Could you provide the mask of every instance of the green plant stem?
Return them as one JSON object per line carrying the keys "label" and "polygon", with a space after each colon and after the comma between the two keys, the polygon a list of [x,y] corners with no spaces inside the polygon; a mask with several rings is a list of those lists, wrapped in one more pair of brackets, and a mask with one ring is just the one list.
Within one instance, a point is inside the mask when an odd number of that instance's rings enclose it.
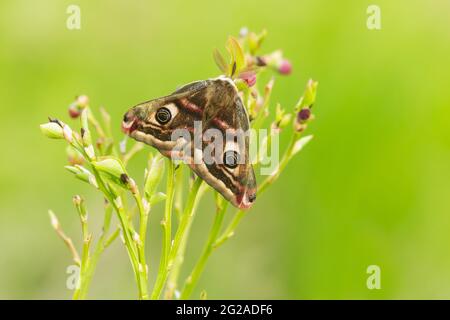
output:
{"label": "green plant stem", "polygon": [[122,202],[121,197],[114,195],[107,186],[107,184],[102,178],[98,171],[92,163],[93,159],[87,154],[82,145],[79,141],[74,140],[73,146],[79,150],[89,162],[92,171],[94,175],[98,185],[99,190],[103,193],[106,198],[113,207],[115,212],[116,212],[121,225],[125,244],[130,258],[135,275],[139,293],[139,298],[142,299],[148,295],[145,288],[142,287],[142,282],[140,278],[138,253],[130,234],[131,227],[129,224],[128,217],[124,209],[123,204],[118,204],[115,199],[120,199],[120,202]]}
{"label": "green plant stem", "polygon": [[168,263],[168,259],[171,248],[171,220],[173,204],[174,192],[174,184],[175,166],[173,162],[168,158],[168,171],[166,191],[166,197],[167,195],[165,206],[164,218],[161,223],[163,230],[163,234],[162,249],[159,268],[157,278],[151,295],[151,299],[158,299],[161,291],[164,285],[166,272]]}
{"label": "green plant stem", "polygon": [[[223,233],[219,237],[218,235],[220,231],[223,220],[224,213],[226,209],[227,202],[219,209],[217,213],[205,247],[190,276],[186,279],[184,287],[181,293],[181,299],[188,299],[192,293],[200,276],[203,271],[207,261],[213,250],[223,244],[227,240],[234,235],[235,230],[246,213],[244,210],[238,210],[235,214]],[[295,132],[292,136],[291,140],[286,150],[280,163],[275,172],[263,181],[258,191],[258,195],[261,195],[267,188],[270,185],[276,180],[284,169],[291,158],[293,149],[297,140],[300,136],[300,133]]]}
{"label": "green plant stem", "polygon": [[238,210],[235,214],[223,233],[216,240],[213,245],[214,249],[222,245],[223,243],[234,235],[234,231],[240,223],[241,219],[245,216],[246,212],[243,210]]}
{"label": "green plant stem", "polygon": [[[178,250],[178,253],[173,263],[172,268],[168,277],[166,288],[165,299],[169,300],[173,299],[182,265],[184,261],[184,256],[187,245],[188,240],[193,219],[191,219],[185,231],[185,235],[182,239],[180,246]],[[198,192],[197,199],[195,202],[191,215],[195,215],[200,198],[201,199],[208,188],[206,184],[202,184]],[[182,215],[180,213],[180,220]]]}
{"label": "green plant stem", "polygon": [[177,283],[178,279],[181,269],[181,267],[184,261],[184,254],[186,247],[187,241],[183,241],[179,248],[180,252],[180,253],[176,258],[173,264],[172,270],[171,271],[168,276],[165,295],[164,298],[167,300],[171,300],[173,299],[175,294],[175,290],[177,289]]}
{"label": "green plant stem", "polygon": [[148,296],[147,285],[143,286],[145,280],[141,278],[140,265],[138,249],[134,245],[130,232],[132,229],[129,223],[128,218],[122,203],[116,203],[116,199],[118,199],[122,202],[122,197],[118,196],[108,188],[107,184],[103,179],[98,171],[92,163],[94,159],[89,156],[84,149],[82,144],[75,139],[72,146],[78,149],[88,161],[97,182],[99,190],[103,193],[105,197],[113,207],[115,212],[116,212],[121,225],[124,241],[135,275],[140,299],[144,299]]}
{"label": "green plant stem", "polygon": [[74,300],[85,299],[95,270],[98,262],[99,258],[105,249],[116,239],[120,232],[119,228],[114,232],[107,238],[106,237],[107,228],[105,228],[97,244],[93,254],[86,262],[87,266],[82,274],[80,272],[80,284],[74,293],[73,298]]}
{"label": "green plant stem", "polygon": [[152,299],[158,299],[160,296],[163,289],[168,276],[178,255],[181,244],[185,236],[189,226],[191,220],[193,216],[193,210],[195,206],[196,201],[199,189],[203,181],[199,178],[197,176],[191,188],[182,217],[181,218],[168,258],[166,268],[160,270],[158,275],[157,282],[152,293]]}
{"label": "green plant stem", "polygon": [[[301,133],[295,132],[292,136],[288,146],[285,151],[279,165],[274,172],[261,183],[258,189],[257,194],[259,196],[266,190],[268,186],[275,182],[281,173],[285,168],[291,158],[293,149],[297,140],[300,138]],[[218,247],[234,235],[235,230],[246,213],[246,211],[242,210],[238,210],[235,214],[223,233],[218,238],[214,243],[214,247]]]}
{"label": "green plant stem", "polygon": [[181,299],[188,299],[192,293],[205,267],[207,260],[211,254],[214,248],[214,243],[219,233],[227,207],[228,202],[220,201],[220,205],[218,206],[214,221],[208,237],[208,239],[202,253],[193,270],[186,280],[180,296]]}
{"label": "green plant stem", "polygon": [[[80,272],[79,284],[77,288],[74,293],[73,298],[74,300],[78,300],[85,299],[92,279],[93,274],[97,264],[98,259],[100,255],[103,251],[103,239],[100,239],[92,256],[92,257],[87,254],[86,257],[82,259],[82,266]],[[84,254],[84,249],[83,252]]]}
{"label": "green plant stem", "polygon": [[141,299],[147,300],[149,297],[147,286],[148,288],[148,267],[146,261],[145,244],[148,219],[148,213],[144,208],[142,200],[139,191],[133,193],[133,196],[136,202],[139,212],[140,217],[139,238],[136,244],[138,251],[138,256],[139,264],[138,271],[140,275],[139,279],[141,283],[141,290],[142,292]]}
{"label": "green plant stem", "polygon": [[103,193],[107,199],[112,205],[117,214],[122,228],[122,232],[124,239],[125,245],[127,249],[132,265],[135,274],[139,292],[139,296],[141,299],[148,295],[145,288],[142,288],[142,283],[140,278],[139,267],[139,262],[138,257],[137,248],[133,246],[133,242],[130,233],[130,227],[128,222],[128,218],[124,209],[123,206],[116,203],[113,195],[109,191],[106,187],[105,183],[98,172],[92,164],[91,166],[92,170],[99,186],[99,188]]}
{"label": "green plant stem", "polygon": [[173,246],[170,252],[168,263],[168,270],[170,271],[173,265],[175,259],[179,252],[180,246],[187,233],[191,222],[194,215],[194,209],[196,205],[197,196],[199,192],[200,187],[203,181],[200,177],[196,177],[190,191],[187,201],[186,206],[180,221],[177,231],[175,235]]}
{"label": "green plant stem", "polygon": [[77,284],[77,288],[74,293],[73,299],[77,300],[80,299],[84,299],[86,295],[87,291],[88,284],[90,283],[90,279],[87,276],[87,272],[89,268],[90,263],[90,259],[89,250],[91,239],[89,235],[83,238],[83,248],[82,252],[80,272]]}
{"label": "green plant stem", "polygon": [[106,205],[105,210],[102,232],[92,256],[89,255],[89,251],[91,240],[91,235],[88,235],[87,220],[81,219],[83,239],[84,239],[82,266],[80,271],[79,284],[73,295],[73,300],[81,299],[85,299],[99,258],[102,253],[117,237],[121,229],[117,229],[110,237],[106,239],[106,236],[109,230],[111,218],[111,213],[112,213],[110,205]]}
{"label": "green plant stem", "polygon": [[184,176],[183,174],[185,169],[184,165],[180,165],[175,174],[176,178],[175,179],[175,193],[174,208],[178,222],[180,221],[182,212],[183,212],[183,193],[184,187],[183,189]]}

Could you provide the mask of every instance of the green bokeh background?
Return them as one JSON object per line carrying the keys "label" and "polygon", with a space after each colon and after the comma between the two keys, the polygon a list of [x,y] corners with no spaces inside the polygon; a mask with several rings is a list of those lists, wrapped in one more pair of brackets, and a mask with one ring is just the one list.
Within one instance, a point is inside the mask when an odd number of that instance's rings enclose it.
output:
{"label": "green bokeh background", "polygon": [[[66,160],[63,142],[49,141],[40,134],[38,125],[50,115],[69,121],[66,108],[76,94],[89,94],[94,108],[103,105],[109,109],[116,124],[115,135],[120,138],[119,124],[124,111],[135,103],[169,93],[180,84],[218,75],[211,53],[214,47],[222,48],[228,35],[237,34],[242,25],[258,31],[266,27],[270,34],[263,50],[282,48],[294,65],[291,77],[277,77],[273,98],[287,108],[293,105],[303,90],[306,80],[311,77],[320,82],[315,112],[316,119],[308,130],[316,137],[290,164],[275,185],[261,197],[240,226],[235,237],[213,254],[196,292],[206,288],[209,298],[346,299],[450,298],[450,27],[450,2],[445,0],[392,1],[378,0],[373,2],[381,7],[383,29],[373,32],[366,28],[366,9],[373,1],[278,0],[274,1],[123,1],[51,0],[31,1],[16,0],[0,2],[0,105],[1,129],[0,202],[0,298],[61,299],[70,298],[72,292],[65,287],[70,256],[49,225],[47,211],[50,207],[57,213],[65,230],[79,244],[79,223],[70,198],[79,192],[87,198],[92,220],[99,222],[101,217],[101,201],[90,188],[74,180],[62,167]],[[118,241],[103,254],[89,296],[93,298],[136,298],[136,290],[129,262],[122,244]],[[198,211],[185,265],[191,266],[198,255],[212,220],[211,198]],[[151,217],[150,269],[155,270],[159,250],[161,207]],[[81,6],[81,31],[66,30],[66,8],[70,3]],[[381,269],[381,290],[368,290],[366,267],[377,264]],[[141,175],[145,164],[145,154],[131,163],[133,175]]]}

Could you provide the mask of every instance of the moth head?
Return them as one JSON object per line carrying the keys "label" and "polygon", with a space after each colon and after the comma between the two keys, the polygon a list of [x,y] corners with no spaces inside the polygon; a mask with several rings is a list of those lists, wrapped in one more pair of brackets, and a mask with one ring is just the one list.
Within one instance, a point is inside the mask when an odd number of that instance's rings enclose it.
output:
{"label": "moth head", "polygon": [[168,127],[178,112],[178,108],[172,103],[167,104],[160,100],[154,100],[143,103],[131,108],[124,116],[122,124],[122,128],[123,132],[131,136],[135,130],[142,130],[143,126],[151,127],[156,130],[160,129],[161,130]]}

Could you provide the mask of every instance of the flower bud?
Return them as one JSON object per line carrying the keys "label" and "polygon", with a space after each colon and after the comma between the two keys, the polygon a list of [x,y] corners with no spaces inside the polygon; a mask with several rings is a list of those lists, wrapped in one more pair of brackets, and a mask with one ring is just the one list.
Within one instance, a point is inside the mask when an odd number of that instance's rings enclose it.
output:
{"label": "flower bud", "polygon": [[82,200],[83,201],[81,197],[82,196],[76,195],[73,198],[73,202],[75,206],[77,206],[81,205]]}
{"label": "flower bud", "polygon": [[77,97],[76,100],[77,105],[81,108],[84,108],[88,106],[89,104],[89,99],[87,95],[81,95]]}
{"label": "flower bud", "polygon": [[297,132],[300,132],[305,130],[309,121],[314,117],[311,112],[311,109],[315,101],[316,94],[318,82],[314,81],[310,79],[307,84],[303,96],[299,100],[295,108],[297,115],[295,120],[294,127]]}
{"label": "flower bud", "polygon": [[54,139],[64,139],[63,129],[58,123],[54,122],[47,122],[49,123],[41,124],[40,126],[41,132],[46,136],[49,138]]}
{"label": "flower bud", "polygon": [[43,134],[50,138],[56,139],[60,139],[62,138],[66,139],[69,143],[72,143],[73,139],[72,135],[72,131],[70,127],[61,121],[57,119],[55,119],[49,118],[49,122],[45,124],[40,125],[41,130]]}
{"label": "flower bud", "polygon": [[266,64],[267,65],[271,67],[278,67],[280,64],[283,58],[283,54],[281,50],[277,50],[273,52],[262,57],[260,57]]}
{"label": "flower bud", "polygon": [[283,75],[289,75],[292,71],[292,66],[289,60],[285,59],[284,59],[279,63],[278,68],[278,72]]}
{"label": "flower bud", "polygon": [[148,170],[146,171],[145,180],[144,191],[146,199],[150,202],[155,193],[157,187],[161,179],[164,172],[164,159],[158,154],[150,159],[148,163]]}
{"label": "flower bud", "polygon": [[297,114],[297,121],[302,122],[304,122],[308,120],[311,116],[311,109],[309,108],[302,108]]}
{"label": "flower bud", "polygon": [[88,106],[89,102],[89,98],[85,95],[81,95],[76,97],[75,101],[69,105],[68,112],[70,117],[74,119],[79,117],[84,109]]}
{"label": "flower bud", "polygon": [[255,85],[257,78],[256,79],[256,74],[253,72],[244,72],[240,74],[239,77],[240,78],[245,82],[248,87],[253,87],[251,86]]}
{"label": "flower bud", "polygon": [[251,86],[255,85],[256,81],[256,75],[254,74],[250,77],[245,79],[246,82],[249,87],[253,87]]}
{"label": "flower bud", "polygon": [[76,208],[82,222],[83,223],[87,221],[88,217],[87,211],[85,206],[84,201],[79,195],[75,195],[73,198],[73,202]]}
{"label": "flower bud", "polygon": [[281,50],[277,50],[269,54],[261,57],[257,57],[256,61],[257,65],[262,66],[266,66],[266,65],[274,69],[278,72],[283,75],[289,75],[292,71],[292,66],[291,62],[287,59],[283,57],[283,54]]}
{"label": "flower bud", "polygon": [[92,164],[99,172],[114,184],[124,188],[129,189],[133,192],[137,191],[134,181],[128,176],[124,167],[122,163],[119,159],[112,157],[105,157],[101,160],[97,161],[93,161]]}
{"label": "flower bud", "polygon": [[120,179],[122,174],[126,174],[123,166],[118,159],[112,158],[105,158],[105,159],[98,161],[93,161],[92,164],[99,172],[104,173],[108,175],[110,175],[118,179]]}
{"label": "flower bud", "polygon": [[75,104],[71,104],[68,109],[69,116],[74,119],[78,118],[80,116],[81,112],[79,107]]}

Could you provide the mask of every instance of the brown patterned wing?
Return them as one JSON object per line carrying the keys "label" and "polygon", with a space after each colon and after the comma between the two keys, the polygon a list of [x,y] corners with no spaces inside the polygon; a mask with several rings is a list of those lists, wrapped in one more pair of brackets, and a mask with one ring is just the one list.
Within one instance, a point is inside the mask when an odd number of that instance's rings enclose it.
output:
{"label": "brown patterned wing", "polygon": [[[193,169],[206,181],[237,207],[245,209],[250,208],[256,198],[256,181],[254,171],[250,162],[249,149],[249,119],[241,98],[233,82],[228,79],[216,79],[210,86],[208,93],[208,102],[205,106],[203,117],[203,154],[204,160],[202,164]],[[214,147],[209,148],[215,139],[215,135],[220,133],[223,140],[222,146],[218,148],[216,143]],[[207,161],[211,153],[214,153],[216,161]],[[212,131],[212,135],[207,133]],[[212,139],[207,139],[212,136]]]}
{"label": "brown patterned wing", "polygon": [[204,97],[207,91],[207,81],[198,81],[180,88],[171,95],[141,103],[131,108],[124,116],[122,127],[123,131],[136,140],[146,143],[156,148],[164,154],[170,156],[170,151],[175,148],[177,141],[172,140],[172,134],[177,130],[184,130],[193,135],[193,126],[195,121],[202,121],[204,104]]}
{"label": "brown patterned wing", "polygon": [[[122,126],[123,131],[135,139],[146,143],[158,149],[163,155],[177,159],[181,159],[189,165],[194,172],[219,192],[234,205],[241,208],[249,208],[256,197],[256,183],[253,169],[249,160],[249,138],[246,134],[249,128],[249,120],[241,99],[233,82],[224,78],[214,79],[194,82],[180,88],[171,95],[142,103],[132,108],[125,114]],[[211,132],[222,136],[222,143],[217,148],[210,138]]]}

